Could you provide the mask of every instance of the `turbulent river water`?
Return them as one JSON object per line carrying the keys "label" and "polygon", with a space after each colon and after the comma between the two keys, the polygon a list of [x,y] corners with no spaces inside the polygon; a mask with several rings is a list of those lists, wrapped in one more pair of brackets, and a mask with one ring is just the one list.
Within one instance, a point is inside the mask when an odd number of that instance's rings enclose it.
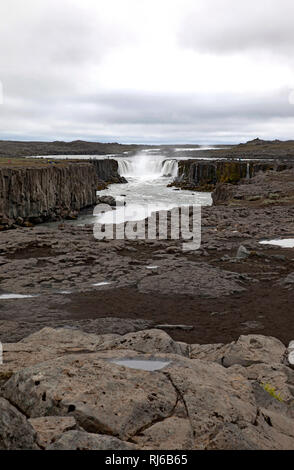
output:
{"label": "turbulent river water", "polygon": [[[170,158],[159,149],[143,150],[132,156],[126,154],[125,156],[109,155],[109,158],[117,159],[120,175],[125,177],[129,181],[125,184],[113,184],[103,191],[99,191],[99,196],[112,196],[125,204],[115,211],[111,211],[99,216],[83,215],[79,217],[76,223],[81,225],[92,223],[98,219],[100,223],[120,223],[124,221],[134,220],[141,220],[150,215],[152,211],[167,210],[180,206],[197,205],[211,205],[211,197],[210,193],[197,192],[176,190],[175,188],[168,188],[167,185],[177,176],[178,170],[178,160],[186,157],[178,157],[177,152],[174,152],[175,157]],[[77,156],[74,158],[88,158],[103,159],[108,156]],[[72,156],[55,156],[51,158],[72,158]]]}
{"label": "turbulent river water", "polygon": [[[179,206],[196,204],[199,205],[211,205],[211,197],[209,193],[200,193],[189,191],[180,191],[166,187],[177,176],[178,170],[178,163],[177,159],[168,159],[158,151],[147,151],[140,152],[134,156],[126,159],[122,158],[118,159],[119,170],[120,174],[126,178],[129,183],[122,185],[112,185],[106,190],[101,192],[101,195],[110,195],[120,200],[125,202],[125,206],[117,210],[115,215],[117,224],[129,220],[140,220],[150,215],[152,211],[167,210]],[[98,221],[105,223],[112,222],[113,213],[107,213]]]}

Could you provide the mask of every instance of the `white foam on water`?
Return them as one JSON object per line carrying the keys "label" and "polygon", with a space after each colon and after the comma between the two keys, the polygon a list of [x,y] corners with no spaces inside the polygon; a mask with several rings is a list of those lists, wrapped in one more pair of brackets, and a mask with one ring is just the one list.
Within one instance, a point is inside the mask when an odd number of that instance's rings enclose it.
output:
{"label": "white foam on water", "polygon": [[115,359],[109,361],[118,365],[127,367],[129,368],[142,370],[149,371],[154,371],[159,370],[165,367],[170,364],[170,361],[155,360],[148,360],[128,359]]}
{"label": "white foam on water", "polygon": [[288,239],[282,239],[266,240],[259,242],[260,244],[265,245],[273,245],[278,246],[284,248],[294,248],[294,238],[290,238]]}
{"label": "white foam on water", "polygon": [[29,298],[38,297],[38,295],[30,295],[12,294],[4,294],[0,295],[0,300],[4,300],[19,299]]}

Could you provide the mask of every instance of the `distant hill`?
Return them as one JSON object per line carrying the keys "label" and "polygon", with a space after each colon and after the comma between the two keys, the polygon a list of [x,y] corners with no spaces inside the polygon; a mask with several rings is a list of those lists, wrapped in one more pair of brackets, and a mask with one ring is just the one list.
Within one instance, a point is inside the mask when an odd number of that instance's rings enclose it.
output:
{"label": "distant hill", "polygon": [[117,143],[111,143],[89,142],[78,140],[70,142],[56,141],[52,142],[22,141],[8,141],[2,140],[0,143],[0,157],[15,157],[41,155],[43,156],[50,155],[94,155],[98,154],[101,155],[122,153],[126,151],[135,151],[143,147],[139,145],[124,145]]}

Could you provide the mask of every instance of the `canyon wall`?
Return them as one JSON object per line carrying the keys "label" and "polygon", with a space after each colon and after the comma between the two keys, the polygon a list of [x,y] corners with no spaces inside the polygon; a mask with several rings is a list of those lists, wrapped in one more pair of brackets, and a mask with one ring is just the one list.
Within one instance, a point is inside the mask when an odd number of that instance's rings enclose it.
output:
{"label": "canyon wall", "polygon": [[211,191],[217,183],[236,183],[243,178],[251,178],[261,171],[273,170],[280,171],[293,167],[293,164],[274,162],[253,162],[231,161],[209,161],[183,160],[179,162],[178,176],[173,184],[175,186],[181,187],[182,189],[203,190]]}
{"label": "canyon wall", "polygon": [[34,163],[30,162],[16,165],[0,165],[0,229],[13,228],[15,224],[27,226],[38,223],[66,218],[75,218],[80,210],[96,204],[96,190],[104,187],[109,183],[127,182],[118,173],[118,163],[114,160],[106,159],[101,161],[72,162],[64,161],[48,163],[38,162]]}

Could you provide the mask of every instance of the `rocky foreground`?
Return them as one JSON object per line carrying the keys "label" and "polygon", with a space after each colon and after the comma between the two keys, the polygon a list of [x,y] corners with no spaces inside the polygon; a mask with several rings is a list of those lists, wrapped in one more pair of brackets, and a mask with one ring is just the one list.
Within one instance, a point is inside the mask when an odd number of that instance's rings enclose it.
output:
{"label": "rocky foreground", "polygon": [[[294,373],[286,346],[294,337],[293,311],[294,249],[260,244],[263,239],[294,238],[294,170],[270,171],[234,184],[219,184],[213,194],[214,206],[202,208],[201,249],[184,253],[181,240],[94,240],[92,225],[41,225],[1,232],[0,245],[0,340],[4,345],[4,364],[0,366],[0,448],[13,449],[294,449],[293,403]],[[169,363],[163,368],[153,372],[125,367],[110,361],[122,358],[142,360],[159,359]]]}
{"label": "rocky foreground", "polygon": [[[0,396],[0,449],[77,449],[81,450],[150,449],[208,449],[294,449],[294,370],[289,366],[287,349],[278,339],[257,335],[242,336],[231,344],[193,345],[175,341],[163,331],[155,329],[124,335],[102,335],[88,334],[78,330],[45,328],[16,343],[4,344],[4,363],[0,368],[1,391]],[[152,372],[118,365],[110,361],[123,358],[145,360],[160,359],[168,363],[164,368]]]}

